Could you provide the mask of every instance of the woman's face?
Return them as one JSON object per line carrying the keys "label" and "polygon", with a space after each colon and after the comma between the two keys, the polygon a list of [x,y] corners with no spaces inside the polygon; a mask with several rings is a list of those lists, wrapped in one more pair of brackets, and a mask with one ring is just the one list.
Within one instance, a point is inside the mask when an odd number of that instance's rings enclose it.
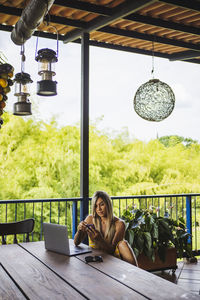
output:
{"label": "woman's face", "polygon": [[107,210],[106,205],[102,198],[98,198],[96,202],[95,207],[96,212],[99,217],[106,217],[107,215]]}

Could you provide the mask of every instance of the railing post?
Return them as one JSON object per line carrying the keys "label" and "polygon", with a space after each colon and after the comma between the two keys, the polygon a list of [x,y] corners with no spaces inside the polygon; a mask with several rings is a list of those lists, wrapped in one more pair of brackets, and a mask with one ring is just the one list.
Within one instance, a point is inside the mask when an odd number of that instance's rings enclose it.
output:
{"label": "railing post", "polygon": [[74,239],[75,234],[77,229],[77,201],[73,201],[72,212],[72,238]]}
{"label": "railing post", "polygon": [[[192,236],[192,216],[191,201],[191,196],[186,196],[186,222],[187,232],[191,234]],[[192,247],[192,237],[189,237],[188,239],[188,243],[191,244]]]}

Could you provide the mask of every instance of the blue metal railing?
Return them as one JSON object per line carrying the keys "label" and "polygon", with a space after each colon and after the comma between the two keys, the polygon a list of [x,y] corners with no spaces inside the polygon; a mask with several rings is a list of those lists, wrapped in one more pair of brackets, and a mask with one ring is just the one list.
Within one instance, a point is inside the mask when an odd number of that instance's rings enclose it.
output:
{"label": "blue metal railing", "polygon": [[[54,222],[60,224],[64,224],[68,226],[69,237],[73,237],[77,229],[77,225],[80,221],[81,217],[80,209],[83,198],[50,199],[18,200],[0,200],[0,222],[11,222],[26,218],[33,217],[35,220],[35,225],[34,234],[32,234],[32,241],[43,240],[42,223],[45,222]],[[145,195],[112,197],[113,208],[116,216],[120,217],[124,211],[129,207],[148,208],[153,205],[156,208],[159,215],[163,216],[166,210],[168,210],[170,217],[177,220],[179,217],[183,217],[186,223],[188,232],[192,234],[192,238],[189,241],[192,245],[193,250],[200,251],[200,194],[169,194],[167,195]],[[91,213],[91,198],[89,198],[89,209],[89,213]]]}
{"label": "blue metal railing", "polygon": [[14,200],[0,200],[0,223],[8,222],[12,222],[27,218],[35,218],[35,225],[34,232],[32,235],[32,241],[43,240],[43,235],[42,226],[43,222],[51,222],[60,224],[67,225],[69,234],[70,237],[74,236],[77,226],[77,222],[80,221],[80,216],[79,212],[80,208],[80,203],[84,198],[65,198],[60,199],[52,199]]}

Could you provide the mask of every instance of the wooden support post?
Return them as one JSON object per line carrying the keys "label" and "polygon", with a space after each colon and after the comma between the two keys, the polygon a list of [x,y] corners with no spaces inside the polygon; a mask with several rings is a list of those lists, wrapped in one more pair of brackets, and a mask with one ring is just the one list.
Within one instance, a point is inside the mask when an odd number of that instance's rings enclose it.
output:
{"label": "wooden support post", "polygon": [[88,214],[88,208],[89,186],[89,33],[82,33],[81,50],[81,145],[80,178],[80,196],[83,197],[83,201],[81,202],[80,215],[80,219],[83,220]]}

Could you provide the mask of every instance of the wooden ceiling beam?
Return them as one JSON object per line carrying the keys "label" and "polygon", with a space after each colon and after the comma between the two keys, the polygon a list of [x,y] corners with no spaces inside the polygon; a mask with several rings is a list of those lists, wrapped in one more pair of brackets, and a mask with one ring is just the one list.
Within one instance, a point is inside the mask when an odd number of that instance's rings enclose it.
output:
{"label": "wooden ceiling beam", "polygon": [[[131,47],[125,46],[117,45],[101,42],[90,40],[90,45],[104,48],[108,49],[124,51],[138,54],[142,54],[152,56],[152,50],[145,50]],[[170,60],[171,56],[171,54],[156,52],[154,52],[154,55],[157,57],[168,59]],[[200,59],[188,59],[183,61],[193,63],[197,64],[200,64]],[[80,43],[81,41],[82,40],[78,39],[73,42],[77,43]]]}
{"label": "wooden ceiling beam", "polygon": [[200,31],[199,28],[194,27],[176,23],[174,22],[162,20],[157,18],[153,18],[148,16],[144,16],[137,14],[132,14],[128,16],[124,19],[145,24],[152,25],[163,28],[170,29],[182,32],[191,34],[200,35]]}
{"label": "wooden ceiling beam", "polygon": [[[135,12],[152,3],[157,2],[157,0],[134,0],[136,1],[131,0],[127,0],[116,7],[112,9],[114,13],[110,16],[104,17],[105,16],[100,16],[91,21],[89,25],[85,31],[89,32],[94,31],[108,25],[114,21],[118,19],[122,18],[130,14],[131,13]],[[75,30],[74,30],[70,33],[66,35],[64,39],[64,43],[67,43],[72,41],[80,37],[84,31],[82,30],[77,29]]]}
{"label": "wooden ceiling beam", "polygon": [[[56,16],[54,15],[50,15],[50,22],[57,24],[61,24],[63,25],[70,26],[83,29],[86,28],[87,24],[87,22],[76,20],[71,19],[63,17]],[[8,15],[19,16],[21,16],[23,10],[18,8],[11,7],[0,5],[0,12]]]}
{"label": "wooden ceiling beam", "polygon": [[163,37],[147,34],[141,33],[134,31],[125,30],[108,26],[106,26],[102,28],[98,30],[98,31],[111,34],[118,35],[135,38],[143,40],[155,42],[163,44],[172,45],[177,47],[186,48],[192,50],[200,51],[200,45],[196,44],[194,44],[178,40],[165,38]]}
{"label": "wooden ceiling beam", "polygon": [[[152,56],[152,50],[145,50],[126,46],[116,45],[90,40],[89,42],[91,46],[95,46],[104,48],[122,51],[139,54],[147,55]],[[174,60],[175,57],[178,53],[169,55],[171,54],[162,53],[155,51],[153,56],[168,59],[172,61],[175,60],[178,60],[177,56]],[[33,35],[36,36],[40,35],[40,37],[52,39],[57,39],[57,35],[55,34],[35,31]],[[12,32],[13,28],[13,26],[7,25],[1,25],[0,23],[0,30],[6,31],[8,32]],[[186,59],[183,61],[188,62],[200,64],[200,59]],[[58,35],[58,39],[62,41],[63,41],[63,37],[62,35]],[[80,39],[73,41],[76,43],[81,43]]]}
{"label": "wooden ceiling beam", "polygon": [[191,59],[198,57],[200,57],[200,52],[196,51],[182,51],[184,52],[180,52],[173,54],[171,54],[170,61],[184,60]]}
{"label": "wooden ceiling beam", "polygon": [[100,5],[93,4],[88,2],[77,1],[73,0],[55,0],[53,5],[57,5],[63,7],[76,9],[89,12],[106,16],[111,16],[113,12],[113,9],[111,8]]}

